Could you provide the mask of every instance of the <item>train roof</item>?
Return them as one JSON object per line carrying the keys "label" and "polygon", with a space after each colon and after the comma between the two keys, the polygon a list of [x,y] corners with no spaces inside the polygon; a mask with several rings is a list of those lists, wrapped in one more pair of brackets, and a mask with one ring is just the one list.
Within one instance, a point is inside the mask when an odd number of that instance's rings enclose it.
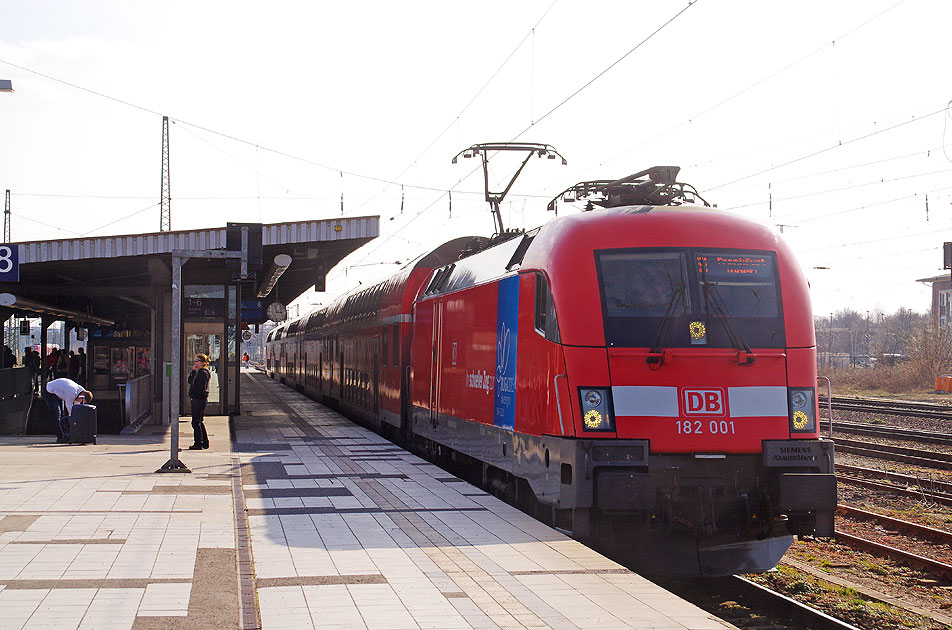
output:
{"label": "train roof", "polygon": [[457,260],[468,252],[479,250],[487,245],[491,239],[478,236],[463,236],[448,241],[404,265],[399,272],[378,283],[340,297],[326,306],[308,312],[284,323],[274,329],[269,336],[269,341],[302,332],[306,332],[319,329],[327,319],[333,319],[340,323],[346,323],[368,317],[378,312],[389,296],[394,296],[406,282],[413,271],[419,269],[427,270],[444,266]]}
{"label": "train roof", "polygon": [[[689,232],[692,221],[708,225],[719,224],[726,231],[738,231],[752,240],[763,242],[765,238],[774,238],[769,229],[748,219],[714,208],[695,205],[668,205],[662,206],[634,205],[597,209],[556,218],[540,227],[490,247],[471,256],[445,265],[434,273],[422,294],[426,297],[448,293],[479,284],[516,272],[525,265],[534,268],[548,268],[548,256],[561,256],[566,243],[570,243],[572,250],[589,249],[601,242],[608,243],[622,233],[636,229],[632,222],[633,216],[646,217],[651,214],[655,225],[659,221],[670,225],[670,220],[686,225]],[[757,239],[752,236],[753,231],[758,233]]]}

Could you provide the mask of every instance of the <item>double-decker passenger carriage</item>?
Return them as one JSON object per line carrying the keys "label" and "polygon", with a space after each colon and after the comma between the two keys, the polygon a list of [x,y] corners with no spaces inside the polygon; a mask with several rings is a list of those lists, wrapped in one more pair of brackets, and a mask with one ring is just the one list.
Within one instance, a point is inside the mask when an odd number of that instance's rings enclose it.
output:
{"label": "double-decker passenger carriage", "polygon": [[675,180],[677,167],[657,167],[621,180],[578,183],[566,193],[588,201],[590,211],[555,218],[534,232],[515,235],[454,261],[466,238],[447,243],[391,279],[274,330],[269,341],[268,369],[273,375],[446,462],[455,462],[497,493],[578,537],[606,540],[644,570],[675,575],[716,575],[765,570],[774,566],[797,534],[832,535],[836,497],[832,442],[820,438],[817,420],[815,337],[807,283],[790,250],[770,228],[691,202],[700,196]]}

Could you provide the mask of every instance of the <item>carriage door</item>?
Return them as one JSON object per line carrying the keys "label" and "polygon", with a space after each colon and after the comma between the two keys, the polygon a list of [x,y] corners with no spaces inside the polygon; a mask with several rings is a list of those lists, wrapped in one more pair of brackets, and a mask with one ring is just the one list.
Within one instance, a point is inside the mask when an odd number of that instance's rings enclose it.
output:
{"label": "carriage door", "polygon": [[339,400],[344,401],[344,353],[342,345],[339,352],[339,357],[340,361],[339,366]]}
{"label": "carriage door", "polygon": [[373,370],[372,381],[373,411],[375,416],[379,416],[379,388],[380,354],[379,348],[380,346],[380,338],[375,336],[373,339]]}
{"label": "carriage door", "polygon": [[431,361],[430,408],[430,417],[431,425],[435,428],[438,423],[440,364],[440,352],[442,332],[442,301],[436,301],[433,305],[432,355]]}

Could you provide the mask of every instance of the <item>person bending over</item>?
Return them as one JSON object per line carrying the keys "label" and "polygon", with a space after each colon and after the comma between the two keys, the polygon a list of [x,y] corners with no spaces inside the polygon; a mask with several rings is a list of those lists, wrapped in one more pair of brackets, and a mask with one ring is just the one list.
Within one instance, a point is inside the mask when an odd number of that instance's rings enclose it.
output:
{"label": "person bending over", "polygon": [[206,368],[210,360],[206,354],[197,354],[194,359],[192,371],[188,378],[192,421],[192,425],[194,433],[194,443],[188,450],[198,450],[210,448],[204,421],[204,411],[206,407],[209,394],[210,371]]}
{"label": "person bending over", "polygon": [[67,378],[60,378],[48,382],[43,396],[49,409],[54,422],[54,426],[57,432],[57,443],[67,443],[69,438],[69,425],[68,420],[74,404],[87,404],[92,401],[93,396],[91,392],[85,389],[77,383]]}

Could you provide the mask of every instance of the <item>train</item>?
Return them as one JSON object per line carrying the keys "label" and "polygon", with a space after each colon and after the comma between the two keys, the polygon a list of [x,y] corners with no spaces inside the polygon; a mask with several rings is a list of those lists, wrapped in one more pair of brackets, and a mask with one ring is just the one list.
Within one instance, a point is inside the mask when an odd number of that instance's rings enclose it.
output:
{"label": "train", "polygon": [[564,200],[586,201],[585,211],[555,216],[536,230],[452,239],[405,266],[394,276],[274,328],[266,342],[266,373],[467,478],[574,537],[617,549],[637,570],[669,576],[717,576],[768,570],[777,564],[796,536],[832,536],[836,495],[833,442],[820,436],[818,419],[816,344],[808,283],[790,248],[771,228],[708,205],[693,187],[676,181],[678,167],[655,167],[618,180],[583,181],[559,196]]}

